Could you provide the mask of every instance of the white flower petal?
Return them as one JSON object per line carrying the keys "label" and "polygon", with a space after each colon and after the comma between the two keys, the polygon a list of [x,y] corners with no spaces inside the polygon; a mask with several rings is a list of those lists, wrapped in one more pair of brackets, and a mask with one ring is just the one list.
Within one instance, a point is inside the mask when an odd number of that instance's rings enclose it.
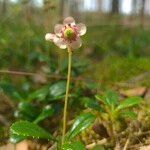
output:
{"label": "white flower petal", "polygon": [[68,17],[64,20],[63,24],[65,25],[68,24],[75,25],[75,21],[73,17]]}
{"label": "white flower petal", "polygon": [[56,45],[57,46],[62,49],[66,49],[67,47],[66,43],[63,38],[55,38],[54,42]]}
{"label": "white flower petal", "polygon": [[53,41],[55,37],[55,34],[47,33],[45,36],[45,40],[48,41],[54,42]]}
{"label": "white flower petal", "polygon": [[72,48],[75,49],[76,49],[80,48],[82,44],[82,42],[80,38],[79,38],[75,41],[74,41],[68,45]]}
{"label": "white flower petal", "polygon": [[58,36],[61,35],[62,28],[65,26],[61,24],[56,24],[54,28],[55,35],[56,33]]}
{"label": "white flower petal", "polygon": [[79,31],[79,33],[81,36],[85,34],[87,30],[86,26],[83,24],[81,23],[77,25],[77,27]]}

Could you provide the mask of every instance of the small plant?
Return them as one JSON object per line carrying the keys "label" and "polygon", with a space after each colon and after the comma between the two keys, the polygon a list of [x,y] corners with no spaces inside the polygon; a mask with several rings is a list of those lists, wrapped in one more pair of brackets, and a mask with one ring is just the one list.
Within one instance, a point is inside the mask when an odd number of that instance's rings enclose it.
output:
{"label": "small plant", "polygon": [[[77,141],[75,141],[75,137],[82,131],[88,127],[95,121],[95,117],[94,115],[90,113],[82,114],[78,116],[70,130],[66,133],[67,119],[67,114],[68,100],[69,92],[70,80],[71,72],[72,54],[74,50],[80,47],[81,47],[82,43],[80,37],[86,33],[86,27],[84,24],[80,24],[76,25],[75,20],[71,17],[67,17],[64,21],[63,25],[56,25],[54,30],[55,34],[48,33],[45,37],[46,40],[54,42],[56,45],[62,49],[64,49],[68,48],[68,72],[66,88],[65,100],[63,118],[63,131],[62,136],[61,138],[57,137],[55,137],[48,132],[46,131],[38,125],[41,121],[53,115],[54,111],[53,107],[47,105],[47,106],[43,108],[41,112],[36,111],[35,107],[29,103],[24,102],[20,103],[19,108],[19,109],[22,114],[25,114],[32,120],[28,121],[19,121],[15,123],[11,126],[11,142],[15,143],[19,142],[24,139],[29,137],[45,139],[51,140],[55,142],[57,142],[57,149],[63,150],[69,149],[76,150],[81,149],[79,150],[85,149],[85,147],[81,142]],[[58,88],[52,89],[53,86],[53,88],[58,85],[54,85],[49,88],[51,95],[51,99],[53,96],[53,99],[58,99],[62,98],[64,89],[64,82],[61,82],[61,89],[59,88],[59,91],[56,91]],[[29,96],[29,100],[32,100],[37,97],[41,99],[46,98],[48,92],[46,87],[30,95]],[[27,112],[31,112],[31,114],[26,114],[26,111]],[[34,111],[37,114],[33,114]]]}
{"label": "small plant", "polygon": [[[138,97],[133,97],[127,98],[123,100],[119,100],[119,95],[118,97],[117,93],[111,91],[107,91],[104,95],[96,95],[95,98],[97,99],[93,100],[88,98],[83,98],[84,105],[87,107],[92,109],[95,113],[96,114],[98,123],[102,125],[102,126],[104,125],[107,130],[109,136],[111,137],[113,143],[115,140],[116,136],[119,131],[123,130],[127,124],[125,123],[128,118],[132,119],[136,119],[136,115],[137,116],[134,110],[134,107],[139,105],[142,101],[141,102],[142,98]],[[127,121],[128,123],[130,122],[128,121]]]}

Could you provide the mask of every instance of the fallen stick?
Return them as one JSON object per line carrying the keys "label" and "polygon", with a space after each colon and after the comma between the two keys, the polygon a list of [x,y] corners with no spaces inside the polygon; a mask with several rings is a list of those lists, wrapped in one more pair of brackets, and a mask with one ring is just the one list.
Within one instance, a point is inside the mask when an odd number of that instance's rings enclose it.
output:
{"label": "fallen stick", "polygon": [[129,137],[126,142],[124,146],[123,150],[127,150],[128,146],[130,142],[130,137]]}
{"label": "fallen stick", "polygon": [[107,139],[105,138],[97,142],[92,143],[86,146],[86,149],[91,150],[89,149],[93,149],[96,145],[102,145],[106,143],[107,141]]}

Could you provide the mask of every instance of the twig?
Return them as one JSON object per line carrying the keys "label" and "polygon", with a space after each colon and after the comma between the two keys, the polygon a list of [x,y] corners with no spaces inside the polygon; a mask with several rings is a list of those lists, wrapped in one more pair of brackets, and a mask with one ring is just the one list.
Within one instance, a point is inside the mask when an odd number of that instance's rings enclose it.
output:
{"label": "twig", "polygon": [[124,146],[123,150],[127,150],[130,140],[130,137],[129,137],[126,142]]}
{"label": "twig", "polygon": [[55,143],[47,150],[56,150],[57,146],[57,144]]}
{"label": "twig", "polygon": [[102,145],[106,143],[107,141],[107,139],[105,138],[97,142],[92,143],[86,146],[86,149],[91,150],[89,149],[93,149],[96,145]]}
{"label": "twig", "polygon": [[[62,76],[56,75],[51,75],[40,73],[42,74],[38,73],[28,72],[16,71],[4,70],[0,70],[0,74],[6,74],[15,75],[30,76],[43,76],[48,78],[57,79],[67,79],[67,78]],[[88,80],[81,77],[77,77],[79,78],[71,78],[71,80],[76,81],[84,81]]]}

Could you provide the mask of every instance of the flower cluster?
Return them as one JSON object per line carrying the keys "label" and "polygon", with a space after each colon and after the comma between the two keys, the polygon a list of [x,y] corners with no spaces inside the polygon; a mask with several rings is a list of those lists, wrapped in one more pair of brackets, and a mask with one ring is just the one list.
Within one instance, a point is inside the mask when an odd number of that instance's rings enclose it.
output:
{"label": "flower cluster", "polygon": [[54,33],[56,34],[48,33],[46,34],[45,39],[48,41],[54,42],[55,44],[56,45],[62,49],[67,49],[65,48],[69,47],[73,49],[76,49],[80,47],[81,47],[82,43],[80,36],[84,35],[86,32],[86,27],[85,25],[81,23],[76,25],[75,22],[75,20],[71,17],[69,17],[64,20],[63,24],[57,24],[54,29]]}

